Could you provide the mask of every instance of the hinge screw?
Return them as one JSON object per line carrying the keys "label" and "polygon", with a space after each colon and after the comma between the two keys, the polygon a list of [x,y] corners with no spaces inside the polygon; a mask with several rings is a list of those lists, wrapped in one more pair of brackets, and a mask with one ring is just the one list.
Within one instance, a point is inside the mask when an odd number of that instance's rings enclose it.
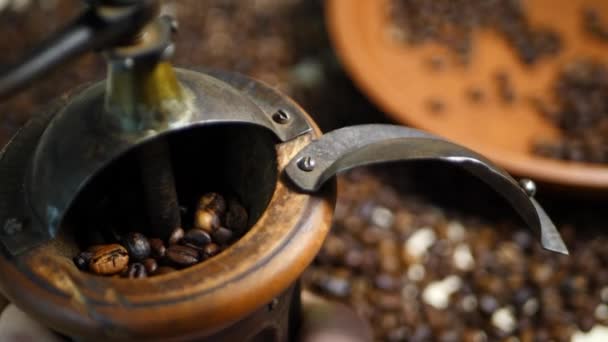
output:
{"label": "hinge screw", "polygon": [[312,157],[308,156],[299,159],[297,163],[298,167],[303,171],[308,172],[313,171],[316,165],[316,162]]}
{"label": "hinge screw", "polygon": [[272,117],[275,122],[281,124],[285,124],[290,120],[290,116],[288,113],[281,109],[274,113]]}

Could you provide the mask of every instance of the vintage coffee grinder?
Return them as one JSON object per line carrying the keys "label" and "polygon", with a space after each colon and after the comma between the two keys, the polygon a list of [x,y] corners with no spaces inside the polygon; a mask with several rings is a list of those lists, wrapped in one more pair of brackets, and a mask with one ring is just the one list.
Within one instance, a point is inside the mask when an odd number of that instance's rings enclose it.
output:
{"label": "vintage coffee grinder", "polygon": [[[421,131],[390,125],[368,125],[347,127],[322,135],[309,116],[293,101],[264,84],[237,74],[210,70],[200,71],[173,68],[168,61],[173,51],[171,35],[176,23],[167,17],[157,18],[159,2],[152,0],[92,0],[84,14],[15,67],[0,75],[0,94],[4,96],[69,58],[90,50],[102,50],[108,61],[107,80],[80,88],[61,98],[46,114],[34,117],[0,153],[0,288],[3,294],[42,324],[75,340],[189,340],[284,341],[292,339],[298,328],[299,298],[298,278],[317,253],[330,227],[335,199],[335,174],[346,169],[382,162],[436,160],[459,165],[500,193],[536,232],[545,249],[568,253],[556,229],[534,198],[535,186],[531,181],[516,182],[509,175],[472,151]],[[209,188],[222,189],[238,194],[249,214],[249,231],[227,250],[194,267],[155,277],[136,279],[97,276],[77,270],[71,259],[79,252],[79,233],[96,229],[95,218],[120,212],[125,222],[131,219],[122,206],[136,203],[132,216],[147,216],[150,230],[163,237],[180,221],[179,204]],[[128,200],[98,206],[109,193]]]}

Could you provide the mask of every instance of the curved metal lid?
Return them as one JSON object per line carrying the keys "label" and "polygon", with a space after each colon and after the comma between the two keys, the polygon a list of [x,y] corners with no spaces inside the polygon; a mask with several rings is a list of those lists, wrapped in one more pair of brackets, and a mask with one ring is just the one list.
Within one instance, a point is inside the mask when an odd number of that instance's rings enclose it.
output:
{"label": "curved metal lid", "polygon": [[414,129],[394,125],[370,124],[343,128],[328,133],[302,149],[286,168],[286,173],[297,186],[306,191],[316,191],[328,179],[340,172],[354,167],[385,162],[402,161],[435,160],[451,163],[461,167],[483,181],[504,198],[537,234],[544,248],[568,255],[568,251],[556,228],[542,208],[533,197],[536,188],[532,181],[526,180],[519,184],[505,171],[477,153],[439,137]]}

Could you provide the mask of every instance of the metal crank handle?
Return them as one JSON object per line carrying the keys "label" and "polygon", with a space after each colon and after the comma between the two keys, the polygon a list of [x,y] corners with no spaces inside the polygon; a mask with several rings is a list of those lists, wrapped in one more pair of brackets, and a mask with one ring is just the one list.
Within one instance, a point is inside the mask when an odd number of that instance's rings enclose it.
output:
{"label": "metal crank handle", "polygon": [[310,192],[318,190],[324,182],[338,173],[355,167],[386,162],[406,161],[436,160],[460,166],[489,185],[492,189],[505,198],[524,220],[537,234],[543,247],[548,250],[568,255],[568,250],[555,226],[542,208],[533,197],[536,189],[533,181],[527,180],[518,183],[505,171],[482,156],[466,148],[436,136],[414,129],[394,125],[370,124],[369,125],[351,126],[330,132],[303,148],[289,164],[286,169],[287,176],[302,190]]}
{"label": "metal crank handle", "polygon": [[78,17],[65,27],[54,34],[13,65],[8,66],[0,71],[0,99],[6,98],[25,87],[31,81],[43,75],[55,67],[86,52],[100,49],[117,44],[125,39],[134,35],[157,15],[158,9],[158,0],[139,0],[137,1],[126,1],[122,3],[114,1],[97,1],[94,5],[89,7]]}

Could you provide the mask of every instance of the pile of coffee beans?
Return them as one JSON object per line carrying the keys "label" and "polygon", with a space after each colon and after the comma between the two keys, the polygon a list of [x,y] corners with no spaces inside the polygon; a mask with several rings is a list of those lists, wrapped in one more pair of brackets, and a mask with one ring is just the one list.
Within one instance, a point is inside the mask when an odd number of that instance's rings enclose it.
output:
{"label": "pile of coffee beans", "polygon": [[583,11],[583,23],[585,31],[592,36],[593,36],[604,42],[608,42],[608,25],[602,21],[600,14],[596,9],[592,8],[588,8]]}
{"label": "pile of coffee beans", "polygon": [[543,57],[556,55],[561,50],[561,39],[556,31],[546,28],[536,28],[531,25],[521,1],[515,0],[474,1],[470,0],[393,0],[391,4],[390,15],[395,33],[398,38],[409,44],[416,45],[427,42],[435,42],[443,45],[455,53],[463,64],[468,64],[473,44],[473,31],[480,29],[489,29],[499,34],[516,52],[520,60],[526,64],[533,64]]}
{"label": "pile of coffee beans", "polygon": [[558,75],[552,89],[554,105],[552,106],[539,101],[536,105],[540,113],[560,129],[562,136],[558,141],[536,141],[533,146],[533,152],[539,155],[559,159],[597,163],[608,163],[608,66],[598,61],[586,59],[575,61],[566,65]]}
{"label": "pile of coffee beans", "polygon": [[[481,216],[439,206],[415,193],[409,195],[395,186],[395,177],[403,177],[403,173],[357,170],[342,177],[338,184],[339,197],[331,233],[314,263],[304,275],[305,286],[316,293],[352,306],[359,315],[371,323],[377,341],[464,341],[468,342],[503,341],[569,341],[574,334],[583,335],[608,323],[608,236],[595,232],[588,237],[582,225],[557,224],[570,250],[569,257],[542,250],[533,232],[511,219],[514,213],[505,212],[503,218],[494,218],[489,221]],[[489,212],[487,201],[459,192],[460,201],[470,202],[481,213]],[[444,185],[453,192],[454,185]]]}
{"label": "pile of coffee beans", "polygon": [[167,241],[153,237],[147,237],[140,232],[129,232],[125,234],[114,233],[115,239],[112,243],[91,246],[74,258],[74,262],[79,269],[99,275],[109,276],[114,275],[130,278],[143,278],[167,273],[194,265],[218,254],[245,233],[248,223],[248,215],[246,210],[234,197],[227,201],[221,194],[211,192],[204,195],[199,200],[194,215],[192,228],[185,230],[180,227],[174,229]]}

